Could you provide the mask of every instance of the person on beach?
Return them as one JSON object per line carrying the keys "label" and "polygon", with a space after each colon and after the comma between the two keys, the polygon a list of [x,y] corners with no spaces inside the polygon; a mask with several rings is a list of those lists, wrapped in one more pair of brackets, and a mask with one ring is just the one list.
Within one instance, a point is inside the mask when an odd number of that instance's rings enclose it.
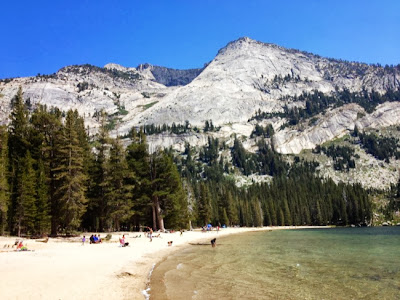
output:
{"label": "person on beach", "polygon": [[124,234],[121,240],[121,243],[123,247],[125,247],[129,245],[129,244],[130,243],[125,241],[125,237]]}
{"label": "person on beach", "polygon": [[82,246],[85,244],[86,240],[85,236],[83,236],[82,241]]}
{"label": "person on beach", "polygon": [[152,238],[153,232],[152,228],[148,227],[149,231],[149,234],[150,242],[152,242]]}
{"label": "person on beach", "polygon": [[211,244],[213,248],[214,247],[216,246],[216,238],[215,238],[211,240]]}

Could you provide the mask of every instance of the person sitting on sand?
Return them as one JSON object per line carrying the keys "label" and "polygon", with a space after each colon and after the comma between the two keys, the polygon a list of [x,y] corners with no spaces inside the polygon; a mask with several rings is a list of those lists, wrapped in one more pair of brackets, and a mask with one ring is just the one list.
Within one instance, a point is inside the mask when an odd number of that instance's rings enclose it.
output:
{"label": "person sitting on sand", "polygon": [[23,246],[23,241],[22,240],[18,243],[17,248],[17,250],[20,250]]}
{"label": "person sitting on sand", "polygon": [[100,234],[98,234],[97,239],[97,243],[102,243],[102,241],[100,237]]}
{"label": "person sitting on sand", "polygon": [[94,243],[94,239],[93,234],[92,234],[89,239],[90,240],[90,244]]}
{"label": "person sitting on sand", "polygon": [[120,243],[122,247],[124,247],[129,246],[129,242],[126,242],[125,240],[125,236],[123,235],[124,236],[120,239]]}

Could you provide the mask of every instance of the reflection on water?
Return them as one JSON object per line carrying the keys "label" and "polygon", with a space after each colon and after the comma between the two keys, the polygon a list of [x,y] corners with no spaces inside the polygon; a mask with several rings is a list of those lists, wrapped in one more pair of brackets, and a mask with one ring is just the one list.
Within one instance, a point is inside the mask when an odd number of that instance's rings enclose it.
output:
{"label": "reflection on water", "polygon": [[352,228],[296,230],[280,230],[268,232],[255,232],[225,237],[218,239],[218,246],[214,248],[202,246],[192,246],[172,255],[156,267],[152,275],[151,284],[150,299],[300,299],[400,299],[400,227],[381,227],[377,228]]}

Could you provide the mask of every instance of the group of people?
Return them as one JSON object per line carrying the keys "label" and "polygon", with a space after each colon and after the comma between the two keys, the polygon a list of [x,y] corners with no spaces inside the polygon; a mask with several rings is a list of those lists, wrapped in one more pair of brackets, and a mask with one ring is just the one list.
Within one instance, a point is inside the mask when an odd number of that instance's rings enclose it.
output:
{"label": "group of people", "polygon": [[100,237],[100,235],[99,233],[96,237],[96,234],[92,235],[91,235],[89,239],[90,240],[90,244],[95,244],[102,243],[102,241]]}

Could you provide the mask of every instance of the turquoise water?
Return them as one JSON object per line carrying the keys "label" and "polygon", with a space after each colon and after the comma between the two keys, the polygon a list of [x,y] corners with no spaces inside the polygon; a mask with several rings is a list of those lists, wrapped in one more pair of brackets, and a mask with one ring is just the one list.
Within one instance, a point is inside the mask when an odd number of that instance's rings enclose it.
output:
{"label": "turquoise water", "polygon": [[191,246],[170,256],[156,267],[152,274],[150,285],[150,299],[300,299],[400,299],[400,227],[377,227],[375,228],[342,228],[320,229],[283,230],[247,233],[218,238],[216,249],[209,246]]}

